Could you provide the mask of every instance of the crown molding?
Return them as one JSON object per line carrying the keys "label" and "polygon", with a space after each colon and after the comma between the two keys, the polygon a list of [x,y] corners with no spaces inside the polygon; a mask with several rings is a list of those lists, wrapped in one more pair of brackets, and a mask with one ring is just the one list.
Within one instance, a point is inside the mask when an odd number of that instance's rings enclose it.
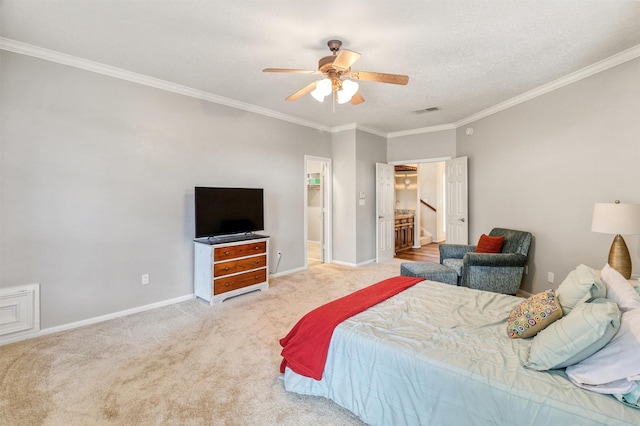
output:
{"label": "crown molding", "polygon": [[239,109],[323,131],[331,131],[330,127],[314,122],[302,119],[257,106],[188,87],[115,67],[32,45],[5,38],[0,37],[0,49],[41,59],[128,81],[155,88],[195,98],[230,107]]}
{"label": "crown molding", "polygon": [[349,130],[356,130],[357,128],[357,123],[348,123],[348,124],[336,126],[332,127],[330,130],[331,133],[336,133]]}
{"label": "crown molding", "polygon": [[640,44],[632,47],[572,73],[546,84],[503,102],[458,121],[454,123],[456,128],[470,123],[504,110],[563,87],[626,62],[640,57]]}
{"label": "crown molding", "polygon": [[388,134],[356,123],[350,123],[343,125],[335,126],[330,129],[331,133],[336,133],[349,130],[358,130],[362,131],[378,136],[385,138],[389,135]]}
{"label": "crown molding", "polygon": [[265,108],[235,100],[170,82],[51,50],[5,38],[0,37],[0,50],[5,50],[97,73],[167,91],[258,114],[322,131],[333,133],[356,129],[389,139],[405,136],[455,129],[568,85],[623,63],[640,57],[640,45],[637,45],[561,78],[541,86],[455,122],[447,124],[387,133],[353,123],[331,127],[285,114]]}
{"label": "crown molding", "polygon": [[387,134],[387,138],[392,138],[419,134],[449,130],[454,130],[457,128],[454,123],[447,124],[427,127],[408,130],[402,131],[392,132]]}

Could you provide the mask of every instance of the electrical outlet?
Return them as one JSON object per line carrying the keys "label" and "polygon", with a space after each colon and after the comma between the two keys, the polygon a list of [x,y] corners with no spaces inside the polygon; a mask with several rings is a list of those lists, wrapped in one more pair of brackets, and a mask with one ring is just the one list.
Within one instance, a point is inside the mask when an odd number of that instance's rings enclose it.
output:
{"label": "electrical outlet", "polygon": [[142,284],[143,285],[148,285],[150,281],[149,276],[149,274],[143,274],[141,278]]}
{"label": "electrical outlet", "polygon": [[554,283],[554,273],[552,272],[548,272],[548,282],[550,283]]}

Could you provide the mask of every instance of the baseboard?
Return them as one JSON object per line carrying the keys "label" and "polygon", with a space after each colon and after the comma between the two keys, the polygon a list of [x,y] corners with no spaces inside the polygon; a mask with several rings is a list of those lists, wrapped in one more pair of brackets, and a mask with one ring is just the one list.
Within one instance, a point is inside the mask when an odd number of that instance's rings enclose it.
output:
{"label": "baseboard", "polygon": [[276,277],[284,276],[287,275],[303,271],[307,269],[306,267],[299,267],[301,268],[296,268],[292,269],[277,273],[271,274],[270,276],[275,278]]}
{"label": "baseboard", "polygon": [[30,335],[17,336],[4,340],[0,340],[0,346],[20,341],[69,330],[118,318],[149,310],[174,304],[194,299],[194,294],[187,295],[154,303],[109,314],[59,326],[43,329],[38,332],[29,334]]}
{"label": "baseboard", "polygon": [[528,292],[521,289],[519,289],[516,295],[520,297],[528,298],[532,296],[532,294]]}
{"label": "baseboard", "polygon": [[376,261],[375,259],[371,259],[364,262],[358,263],[357,264],[345,262],[334,260],[330,263],[336,264],[341,266],[356,267],[360,267],[365,266],[369,264],[375,263]]}

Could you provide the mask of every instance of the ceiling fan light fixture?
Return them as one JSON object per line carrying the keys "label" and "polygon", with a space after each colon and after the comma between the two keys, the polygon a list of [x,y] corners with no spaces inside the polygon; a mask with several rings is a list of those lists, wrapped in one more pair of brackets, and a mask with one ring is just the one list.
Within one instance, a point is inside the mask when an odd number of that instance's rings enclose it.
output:
{"label": "ceiling fan light fixture", "polygon": [[329,95],[332,90],[332,83],[330,79],[326,78],[321,80],[316,83],[316,88],[310,93],[318,102],[323,102],[325,96]]}
{"label": "ceiling fan light fixture", "polygon": [[337,92],[337,100],[338,104],[342,104],[346,103],[350,101],[357,91],[359,86],[356,82],[350,80],[346,80],[342,82],[342,89]]}
{"label": "ceiling fan light fixture", "polygon": [[358,83],[351,80],[344,80],[342,84],[342,90],[348,93],[350,98],[351,97],[357,92],[359,87]]}
{"label": "ceiling fan light fixture", "polygon": [[316,89],[310,93],[314,99],[315,99],[319,102],[323,102],[324,100],[325,95],[321,94],[321,92]]}

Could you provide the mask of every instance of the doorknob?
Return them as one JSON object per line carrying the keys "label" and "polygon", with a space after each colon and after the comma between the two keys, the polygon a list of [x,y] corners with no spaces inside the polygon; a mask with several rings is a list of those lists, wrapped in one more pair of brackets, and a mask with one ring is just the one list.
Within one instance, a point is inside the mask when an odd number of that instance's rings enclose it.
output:
{"label": "doorknob", "polygon": [[457,220],[460,220],[458,221],[465,222],[465,219],[463,218],[461,218]]}
{"label": "doorknob", "polygon": [[384,216],[379,216],[378,219],[380,219],[384,218]]}

